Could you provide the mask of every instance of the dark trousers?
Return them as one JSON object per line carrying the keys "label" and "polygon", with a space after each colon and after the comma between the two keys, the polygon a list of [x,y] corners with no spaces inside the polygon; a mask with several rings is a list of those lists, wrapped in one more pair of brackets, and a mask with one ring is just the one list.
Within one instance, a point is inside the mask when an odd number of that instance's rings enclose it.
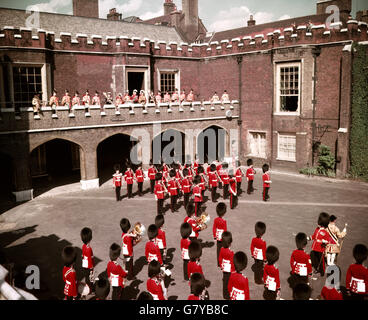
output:
{"label": "dark trousers", "polygon": [[125,267],[128,274],[127,277],[128,280],[130,280],[134,277],[133,268],[133,256],[124,255],[125,263]]}
{"label": "dark trousers", "polygon": [[228,290],[228,284],[231,273],[232,272],[223,272],[223,298],[226,300],[230,300],[230,294]]}
{"label": "dark trousers", "polygon": [[241,188],[241,182],[237,182],[237,190],[240,195],[242,191]]}
{"label": "dark trousers", "polygon": [[291,273],[290,277],[288,278],[288,282],[291,288],[293,289],[297,284],[302,283],[308,284],[308,276],[299,276],[301,275]]}
{"label": "dark trousers", "polygon": [[88,285],[92,293],[93,290],[94,292],[94,286],[92,282],[90,280],[90,274],[92,270],[93,269],[82,268],[83,272],[82,270],[83,276],[85,279],[86,284]]}
{"label": "dark trousers", "polygon": [[160,250],[161,257],[163,262],[163,264],[165,264],[166,258],[166,256],[164,256],[164,251],[166,250],[162,249],[158,249]]}
{"label": "dark trousers", "polygon": [[276,300],[277,296],[277,291],[271,291],[266,288],[264,289],[263,298],[266,300]]}
{"label": "dark trousers", "polygon": [[253,185],[253,180],[249,180],[248,183],[247,194],[249,194],[253,193],[254,190]]}
{"label": "dark trousers", "polygon": [[163,214],[163,209],[164,199],[158,199],[157,202],[157,215],[159,215]]}
{"label": "dark trousers", "polygon": [[189,205],[190,194],[191,193],[184,193],[184,207],[186,210],[188,203]]}
{"label": "dark trousers", "polygon": [[153,195],[154,192],[155,180],[150,180],[150,191]]}
{"label": "dark trousers", "polygon": [[254,259],[254,265],[252,266],[252,270],[254,273],[254,280],[256,284],[263,284],[263,277],[264,267],[264,263],[262,260]]}
{"label": "dark trousers", "polygon": [[216,202],[216,195],[217,187],[212,187],[211,194],[211,198],[212,202]]}
{"label": "dark trousers", "polygon": [[202,202],[195,202],[195,214],[198,218],[200,216],[201,212],[201,208]]}
{"label": "dark trousers", "polygon": [[227,199],[228,198],[228,194],[229,186],[228,184],[224,184],[223,189],[223,199]]}
{"label": "dark trousers", "polygon": [[124,288],[123,288],[119,286],[120,287],[112,287],[112,300],[121,300],[123,296],[123,292]]}
{"label": "dark trousers", "polygon": [[172,212],[176,211],[176,207],[177,201],[178,196],[176,195],[172,195],[170,196],[171,198],[171,206],[170,204],[171,210]]}
{"label": "dark trousers", "polygon": [[351,291],[350,298],[352,300],[364,301],[366,295],[364,294],[360,294],[352,292]]}
{"label": "dark trousers", "polygon": [[269,194],[269,191],[270,187],[264,187],[263,190],[263,201],[266,201],[270,198],[268,192]]}
{"label": "dark trousers", "polygon": [[132,192],[133,184],[127,184],[127,192],[128,198],[132,198]]}
{"label": "dark trousers", "polygon": [[322,252],[315,251],[311,251],[310,255],[313,268],[315,268],[313,269],[322,275],[320,276],[324,276],[325,268],[325,264],[324,257]]}
{"label": "dark trousers", "polygon": [[138,192],[140,196],[142,195],[143,191],[143,182],[138,182]]}
{"label": "dark trousers", "polygon": [[183,259],[183,270],[184,280],[188,280],[187,281],[189,280],[188,271],[188,264],[189,260]]}
{"label": "dark trousers", "polygon": [[220,251],[222,247],[222,241],[218,241],[217,239],[216,243],[217,241],[217,263],[218,267],[220,267],[219,258]]}
{"label": "dark trousers", "polygon": [[116,197],[116,201],[120,201],[120,198],[121,186],[116,186],[115,189]]}
{"label": "dark trousers", "polygon": [[238,200],[237,202],[238,198],[236,195],[230,194],[230,208],[233,209],[237,206]]}

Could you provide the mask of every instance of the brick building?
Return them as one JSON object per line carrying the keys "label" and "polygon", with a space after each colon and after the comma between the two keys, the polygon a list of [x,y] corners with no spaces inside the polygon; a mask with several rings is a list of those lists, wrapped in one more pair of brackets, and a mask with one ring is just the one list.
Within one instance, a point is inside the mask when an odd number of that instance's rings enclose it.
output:
{"label": "brick building", "polygon": [[[111,175],[112,165],[129,157],[129,153],[138,141],[150,141],[137,154],[150,160],[155,139],[162,141],[164,132],[173,133],[174,139],[169,140],[193,159],[194,154],[201,152],[204,160],[209,153],[208,140],[204,139],[209,129],[214,129],[216,140],[215,157],[222,159],[238,157],[243,161],[252,156],[258,164],[268,162],[273,167],[302,168],[315,162],[313,146],[320,142],[330,146],[338,161],[336,171],[342,177],[349,170],[349,141],[351,102],[351,71],[353,55],[351,48],[353,43],[364,43],[368,41],[366,11],[359,13],[360,21],[350,18],[351,0],[318,2],[316,15],[295,18],[259,25],[252,19],[242,28],[209,34],[198,16],[198,0],[183,0],[183,11],[177,11],[173,1],[164,1],[165,16],[143,22],[136,17],[128,22],[115,10],[111,10],[107,19],[98,19],[98,1],[73,0],[74,15],[39,13],[0,8],[0,152],[2,184],[3,191],[13,193],[18,201],[30,199],[36,186],[57,181],[57,176],[70,177],[71,181],[80,181],[83,189],[96,188]],[[114,97],[121,92],[137,90],[154,91],[194,90],[196,103],[174,104],[122,105],[116,110],[114,105],[90,106],[88,114],[83,107],[75,107],[72,113],[66,107],[57,107],[55,112],[48,106],[43,106],[41,117],[34,117],[31,102],[34,92],[41,92],[42,100],[48,101],[54,88],[60,99],[67,88],[73,96],[75,89],[82,95],[87,88],[90,93],[111,91]],[[324,8],[327,4],[336,4],[342,8],[339,22],[330,23]],[[232,100],[226,104],[208,102],[216,90],[220,96],[226,89]],[[160,145],[162,150],[167,142]]]}

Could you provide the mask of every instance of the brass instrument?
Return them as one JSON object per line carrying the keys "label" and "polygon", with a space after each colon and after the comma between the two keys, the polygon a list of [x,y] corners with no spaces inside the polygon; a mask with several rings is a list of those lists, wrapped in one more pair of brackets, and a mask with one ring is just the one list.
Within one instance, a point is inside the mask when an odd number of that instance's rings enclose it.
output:
{"label": "brass instrument", "polygon": [[207,213],[202,213],[201,216],[197,217],[196,220],[197,225],[203,230],[207,228],[208,227],[208,223],[210,220],[210,215]]}
{"label": "brass instrument", "polygon": [[141,241],[145,233],[146,229],[144,225],[139,222],[136,222],[132,230],[128,234],[134,238],[135,245],[136,244]]}

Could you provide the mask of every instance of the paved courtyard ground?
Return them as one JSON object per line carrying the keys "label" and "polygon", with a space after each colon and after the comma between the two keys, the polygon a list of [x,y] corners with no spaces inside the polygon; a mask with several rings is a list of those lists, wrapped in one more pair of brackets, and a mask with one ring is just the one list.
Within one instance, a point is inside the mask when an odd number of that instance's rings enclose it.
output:
{"label": "paved courtyard ground", "polygon": [[[80,231],[85,225],[93,229],[92,247],[95,257],[97,275],[105,270],[108,260],[109,247],[113,242],[120,243],[121,231],[119,225],[120,218],[127,217],[132,225],[139,220],[147,227],[153,223],[156,212],[156,205],[153,195],[148,193],[141,197],[136,196],[132,199],[124,199],[117,203],[114,198],[114,191],[111,184],[105,184],[101,189],[90,191],[80,191],[65,187],[58,192],[50,192],[11,209],[0,216],[0,246],[9,260],[19,266],[38,265],[41,271],[41,290],[35,293],[40,299],[63,298],[63,289],[61,251],[65,245],[72,245],[81,249]],[[264,238],[268,244],[277,246],[280,252],[280,258],[277,264],[280,270],[281,286],[281,298],[291,300],[291,291],[288,285],[290,255],[295,246],[293,233],[304,232],[309,235],[316,229],[318,213],[325,211],[338,217],[337,224],[341,229],[348,222],[348,231],[338,263],[342,271],[342,282],[345,286],[346,269],[353,261],[352,252],[353,246],[358,243],[368,244],[368,184],[356,182],[338,181],[276,173],[272,174],[271,202],[261,202],[261,175],[259,170],[255,180],[256,192],[252,195],[243,194],[240,198],[238,207],[234,210],[229,209],[225,217],[233,237],[232,250],[243,250],[248,255],[248,266],[244,273],[249,279],[251,299],[262,299],[263,287],[255,284],[253,274],[251,270],[250,243],[254,233],[254,226],[257,221],[264,221],[268,227]],[[165,226],[172,279],[168,289],[169,298],[185,300],[189,294],[189,286],[183,279],[179,227],[186,216],[182,206],[178,213],[165,212]],[[212,224],[215,217],[215,204],[207,202],[207,211],[211,217],[209,227],[200,234],[204,247],[201,261],[205,276],[211,283],[209,289],[210,299],[222,300],[222,274],[216,263],[216,246],[212,237]],[[131,298],[135,298],[141,291],[146,290],[147,268],[144,256],[145,239],[134,248],[134,266],[138,278],[129,283],[128,292]],[[319,296],[325,278],[312,281],[312,298]],[[309,253],[311,243],[306,247]],[[77,263],[82,264],[79,256]],[[125,194],[125,187],[121,193]]]}

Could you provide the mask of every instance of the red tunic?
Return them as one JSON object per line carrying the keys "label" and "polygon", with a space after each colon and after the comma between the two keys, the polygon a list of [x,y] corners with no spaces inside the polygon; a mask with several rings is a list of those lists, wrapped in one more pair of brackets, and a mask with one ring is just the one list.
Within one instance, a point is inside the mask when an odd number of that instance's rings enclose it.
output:
{"label": "red tunic", "polygon": [[273,265],[266,264],[264,268],[263,279],[265,285],[268,290],[272,291],[276,291],[280,289],[280,285],[279,270]]}
{"label": "red tunic", "polygon": [[155,180],[155,177],[157,172],[156,168],[152,166],[152,168],[151,166],[148,170],[148,176],[150,180]]}
{"label": "red tunic", "polygon": [[213,228],[213,235],[214,239],[218,241],[222,241],[222,233],[226,231],[227,231],[227,224],[226,220],[221,217],[218,217],[214,219]]}
{"label": "red tunic", "polygon": [[166,235],[164,230],[161,229],[163,228],[159,228],[157,237],[155,239],[155,243],[158,247],[160,249],[166,249]]}
{"label": "red tunic", "polygon": [[256,237],[252,239],[251,246],[251,253],[252,257],[258,260],[262,260],[265,261],[266,259],[266,242],[261,238]]}
{"label": "red tunic", "polygon": [[200,186],[201,185],[195,185],[193,188],[193,194],[195,198],[194,197],[194,202],[202,202],[203,200],[202,194],[201,191],[202,190]]}
{"label": "red tunic", "polygon": [[124,178],[125,176],[125,180],[127,184],[133,184],[133,182],[134,174],[132,170],[127,170],[125,173]]}
{"label": "red tunic", "polygon": [[325,286],[322,288],[321,295],[324,300],[343,300],[342,293],[336,290],[336,288],[329,288]]}
{"label": "red tunic", "polygon": [[211,172],[208,174],[209,178],[209,183],[210,187],[218,187],[218,178],[216,172],[214,171],[215,172]]}
{"label": "red tunic", "polygon": [[254,180],[255,169],[254,171],[253,167],[249,167],[246,172],[246,176],[249,181]]}
{"label": "red tunic", "polygon": [[236,182],[242,182],[243,173],[241,169],[239,167],[236,171],[236,175],[235,173],[236,178]]}
{"label": "red tunic", "polygon": [[315,251],[320,252],[324,252],[325,248],[325,245],[323,248],[322,244],[327,245],[331,240],[330,236],[328,232],[325,228],[321,227],[317,227],[314,233],[311,238],[314,241],[312,245],[312,250]]}
{"label": "red tunic", "polygon": [[193,295],[195,294],[190,294],[192,295],[189,295],[187,300],[200,300],[198,296]]}
{"label": "red tunic", "polygon": [[123,277],[124,279],[127,275],[127,274],[123,268],[115,261],[109,261],[108,265],[107,266],[107,273],[110,283],[112,287],[120,287],[124,288]]}
{"label": "red tunic", "polygon": [[231,194],[231,195],[235,195],[236,197],[237,193],[237,186],[236,181],[233,177],[231,180],[230,178],[229,185],[229,190]]}
{"label": "red tunic", "polygon": [[121,173],[117,174],[115,173],[113,176],[113,185],[116,187],[121,187],[122,183],[122,179],[123,175]]}
{"label": "red tunic", "polygon": [[164,195],[165,189],[163,185],[159,183],[157,183],[154,188],[154,192],[158,200],[159,199],[164,199]]}
{"label": "red tunic", "polygon": [[152,296],[154,300],[165,300],[163,292],[163,290],[161,282],[163,280],[159,280],[155,277],[147,280],[147,290]]}
{"label": "red tunic", "polygon": [[191,192],[191,184],[188,177],[186,177],[182,180],[181,187],[183,192],[186,193],[186,194]]}
{"label": "red tunic", "polygon": [[200,177],[201,177],[201,181],[199,185],[202,191],[204,191],[206,188],[205,183],[205,179],[203,174],[201,174]]}
{"label": "red tunic", "polygon": [[188,273],[189,279],[193,273],[198,273],[203,274],[203,271],[201,266],[199,262],[197,261],[189,261],[188,264]]}
{"label": "red tunic", "polygon": [[181,251],[181,258],[184,260],[190,260],[188,252],[188,249],[191,242],[189,239],[184,239],[182,238],[180,243]]}
{"label": "red tunic", "polygon": [[241,274],[242,273],[233,272],[230,277],[229,279],[228,286],[228,290],[230,294],[230,299],[233,300],[250,300],[249,293],[249,285],[247,277]]}
{"label": "red tunic", "polygon": [[222,247],[219,254],[219,263],[223,272],[235,272],[235,268],[233,262],[233,260],[234,252],[228,248],[226,248]]}
{"label": "red tunic", "polygon": [[266,172],[266,174],[265,172],[262,176],[263,182],[263,187],[270,187],[270,183],[266,183],[265,181],[270,181],[270,177],[269,173]]}
{"label": "red tunic", "polygon": [[172,196],[178,195],[178,190],[177,190],[178,188],[176,180],[174,178],[170,180],[169,179],[168,186],[168,191],[171,197]]}
{"label": "red tunic", "polygon": [[352,292],[354,293],[361,294],[367,294],[368,292],[368,269],[364,266],[360,264],[351,264],[348,269],[347,273],[346,274],[346,288]]}
{"label": "red tunic", "polygon": [[122,251],[123,255],[128,256],[133,256],[133,239],[128,233],[124,233],[123,231],[122,236]]}
{"label": "red tunic", "polygon": [[221,173],[221,178],[223,182],[224,185],[228,185],[229,183],[229,176],[226,170],[222,170],[220,171]]}
{"label": "red tunic", "polygon": [[197,223],[195,219],[192,218],[187,216],[184,220],[184,222],[186,222],[190,224],[192,228],[192,232],[190,236],[190,237],[194,237],[198,238],[199,234],[200,228]]}
{"label": "red tunic", "polygon": [[151,240],[146,243],[145,251],[145,255],[148,262],[149,264],[152,260],[156,260],[162,265],[163,263],[161,255],[159,248],[155,243],[154,240]]}
{"label": "red tunic", "polygon": [[142,183],[140,182],[144,182],[144,175],[142,169],[137,169],[135,173],[135,175],[137,182]]}
{"label": "red tunic", "polygon": [[296,274],[300,276],[304,276],[311,275],[312,273],[312,268],[310,256],[304,250],[300,249],[295,249],[292,253],[290,261],[291,271],[294,274]]}
{"label": "red tunic", "polygon": [[64,295],[67,296],[72,297],[76,297],[77,295],[77,286],[76,273],[73,267],[68,267],[64,266],[63,271],[63,281],[65,282],[64,291]]}
{"label": "red tunic", "polygon": [[94,268],[93,257],[93,253],[92,249],[89,245],[83,244],[82,249],[82,266],[83,268],[92,269]]}

